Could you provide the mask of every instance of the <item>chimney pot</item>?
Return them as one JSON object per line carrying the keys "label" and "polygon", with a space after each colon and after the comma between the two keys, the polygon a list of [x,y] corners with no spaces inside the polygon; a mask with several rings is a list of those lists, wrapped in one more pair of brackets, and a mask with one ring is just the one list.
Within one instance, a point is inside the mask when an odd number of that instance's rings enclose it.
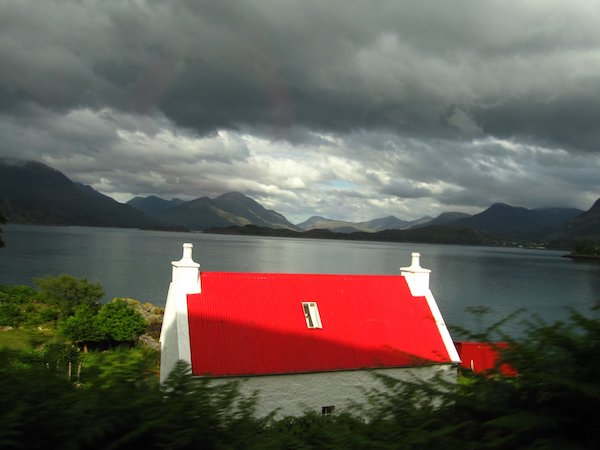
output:
{"label": "chimney pot", "polygon": [[192,260],[192,254],[193,244],[189,243],[184,243],[183,246],[183,255],[182,260]]}
{"label": "chimney pot", "polygon": [[192,256],[192,252],[193,244],[189,243],[183,243],[183,255],[181,260],[177,261],[172,261],[173,272],[172,273],[172,282],[177,286],[183,289],[187,293],[191,293],[200,292],[199,287],[199,264],[193,261]]}
{"label": "chimney pot", "polygon": [[410,255],[412,256],[411,267],[416,268],[420,268],[420,253],[416,252],[414,252]]}
{"label": "chimney pot", "polygon": [[429,290],[429,279],[431,270],[420,267],[420,253],[414,251],[412,254],[411,266],[407,267],[401,267],[401,275],[404,276],[407,282],[413,296],[425,296]]}

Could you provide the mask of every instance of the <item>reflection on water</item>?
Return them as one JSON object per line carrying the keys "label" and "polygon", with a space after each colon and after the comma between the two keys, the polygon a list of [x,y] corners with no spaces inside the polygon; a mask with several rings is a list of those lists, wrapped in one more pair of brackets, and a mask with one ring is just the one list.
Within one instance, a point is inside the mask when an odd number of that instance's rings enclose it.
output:
{"label": "reflection on water", "polygon": [[410,265],[410,252],[420,251],[422,266],[431,269],[431,287],[447,323],[459,325],[474,329],[477,319],[465,313],[465,307],[488,306],[492,312],[483,318],[484,327],[522,307],[548,320],[566,318],[568,306],[585,312],[600,299],[600,264],[582,263],[560,257],[563,252],[520,249],[422,244],[359,242],[162,232],[108,228],[5,225],[3,229],[6,247],[0,250],[0,284],[32,284],[32,278],[66,273],[102,283],[107,299],[118,296],[129,297],[163,306],[171,274],[170,261],[180,259],[183,242],[193,242],[194,258],[201,266],[201,270],[307,273],[399,274],[399,267]]}

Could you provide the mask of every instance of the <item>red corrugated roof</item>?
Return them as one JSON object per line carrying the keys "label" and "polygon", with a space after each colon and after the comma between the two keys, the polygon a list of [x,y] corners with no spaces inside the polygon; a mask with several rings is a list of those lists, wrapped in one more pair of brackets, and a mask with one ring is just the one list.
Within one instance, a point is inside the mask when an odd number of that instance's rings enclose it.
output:
{"label": "red corrugated roof", "polygon": [[[509,347],[507,342],[483,342],[461,341],[455,341],[454,343],[461,360],[461,366],[472,370],[477,373],[484,372],[491,372],[496,366],[500,357],[500,351]],[[499,366],[500,372],[506,376],[516,376],[516,371],[509,365],[504,363]]]}
{"label": "red corrugated roof", "polygon": [[[403,276],[284,274],[202,272],[201,277],[202,294],[188,294],[188,307],[192,368],[194,374],[220,376],[292,373],[386,367],[402,367],[433,363],[445,363],[451,360],[424,297],[413,297]],[[308,329],[301,302],[317,302],[323,329]]]}

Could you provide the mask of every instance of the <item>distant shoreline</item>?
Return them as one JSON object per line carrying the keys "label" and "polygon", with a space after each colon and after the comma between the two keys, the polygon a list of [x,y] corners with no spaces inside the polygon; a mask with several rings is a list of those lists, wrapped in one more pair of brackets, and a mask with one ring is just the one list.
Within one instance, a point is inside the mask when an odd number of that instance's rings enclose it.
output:
{"label": "distant shoreline", "polygon": [[306,239],[323,239],[357,241],[439,244],[444,245],[473,245],[478,246],[522,248],[545,250],[567,250],[564,248],[553,248],[530,242],[495,238],[483,232],[467,227],[434,226],[405,230],[387,230],[376,232],[363,232],[341,233],[326,229],[316,229],[300,232],[287,229],[278,229],[248,225],[243,226],[233,226],[221,228],[210,228],[201,232],[209,234],[243,235],[250,236],[280,237]]}
{"label": "distant shoreline", "polygon": [[[27,223],[9,221],[5,225],[57,226],[64,227],[75,226],[107,228],[120,228],[144,231],[176,232],[273,237],[288,238],[383,242],[413,243],[478,246],[519,248],[560,251],[569,251],[568,246],[553,246],[546,243],[530,242],[521,240],[495,237],[476,229],[462,226],[435,225],[405,230],[392,229],[375,232],[368,232],[360,231],[348,233],[337,232],[327,229],[314,229],[306,231],[297,231],[286,228],[274,228],[252,225],[209,228],[205,230],[192,230],[185,227],[166,226],[162,227],[119,227],[86,225]],[[598,256],[570,254],[562,257],[586,260],[598,260]]]}
{"label": "distant shoreline", "polygon": [[568,258],[578,260],[589,260],[600,261],[600,255],[595,255],[575,254],[572,253],[570,254],[563,255],[564,258]]}

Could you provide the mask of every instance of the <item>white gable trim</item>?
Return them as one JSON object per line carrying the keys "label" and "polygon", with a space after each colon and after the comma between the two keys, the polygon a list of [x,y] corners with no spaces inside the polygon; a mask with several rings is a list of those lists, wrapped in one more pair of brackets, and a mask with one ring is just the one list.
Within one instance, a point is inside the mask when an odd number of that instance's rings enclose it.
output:
{"label": "white gable trim", "polygon": [[439,309],[436,301],[431,291],[428,288],[425,295],[428,305],[443,341],[450,358],[454,363],[460,363],[461,361],[451,336]]}
{"label": "white gable trim", "polygon": [[446,325],[444,321],[436,301],[429,287],[429,281],[431,270],[420,267],[420,253],[413,252],[411,255],[412,259],[411,266],[401,268],[401,275],[405,278],[413,297],[419,297],[423,296],[426,298],[428,305],[450,358],[455,363],[460,363],[461,361],[453,341]]}
{"label": "white gable trim", "polygon": [[191,364],[191,357],[187,297],[188,293],[199,293],[201,289],[199,273],[199,265],[193,261],[191,252],[193,245],[185,243],[183,247],[183,256],[181,260],[172,262],[173,269],[172,274],[172,280],[169,286],[160,337],[161,351],[160,382],[164,382],[179,359]]}

